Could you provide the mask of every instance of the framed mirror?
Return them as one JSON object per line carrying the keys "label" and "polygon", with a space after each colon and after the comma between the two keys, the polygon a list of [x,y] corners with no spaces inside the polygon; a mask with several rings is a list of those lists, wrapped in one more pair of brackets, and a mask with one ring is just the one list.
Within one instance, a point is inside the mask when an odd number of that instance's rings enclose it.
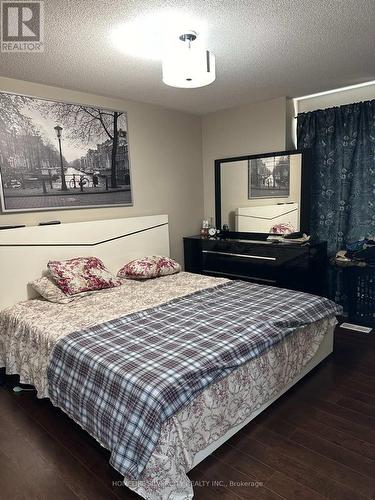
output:
{"label": "framed mirror", "polygon": [[249,155],[215,160],[215,199],[216,227],[222,229],[224,225],[228,225],[230,236],[238,236],[256,239],[266,239],[268,235],[273,233],[282,234],[299,231],[309,234],[309,221],[311,197],[310,192],[311,181],[310,156],[310,151],[289,150],[255,155]]}

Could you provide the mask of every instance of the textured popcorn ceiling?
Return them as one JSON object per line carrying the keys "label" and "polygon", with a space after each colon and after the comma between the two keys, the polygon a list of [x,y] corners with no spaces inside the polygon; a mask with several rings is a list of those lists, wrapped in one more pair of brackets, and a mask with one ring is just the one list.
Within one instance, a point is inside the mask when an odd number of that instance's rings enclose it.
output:
{"label": "textured popcorn ceiling", "polygon": [[[45,52],[41,54],[0,54],[0,76],[15,78],[109,96],[147,102],[199,114],[237,105],[282,96],[299,96],[375,79],[375,0],[192,0],[188,1],[116,0],[45,0]],[[177,10],[206,24],[207,47],[216,54],[217,80],[213,85],[199,89],[174,89],[161,83],[161,61],[136,58],[120,52],[113,47],[109,35],[113,27],[141,16],[158,13],[164,10]]]}

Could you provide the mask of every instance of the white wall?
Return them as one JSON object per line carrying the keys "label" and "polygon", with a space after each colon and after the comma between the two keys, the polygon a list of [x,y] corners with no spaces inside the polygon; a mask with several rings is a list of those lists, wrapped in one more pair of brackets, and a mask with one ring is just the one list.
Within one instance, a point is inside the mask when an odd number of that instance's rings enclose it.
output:
{"label": "white wall", "polygon": [[21,223],[20,224],[35,225],[41,221],[56,219],[66,222],[127,217],[132,216],[165,213],[169,215],[170,227],[171,255],[179,261],[183,263],[182,244],[182,236],[197,234],[203,214],[203,182],[201,158],[202,152],[201,118],[190,114],[165,109],[160,107],[142,103],[115,99],[0,77],[0,90],[63,101],[105,107],[127,111],[128,115],[130,155],[134,203],[134,207],[118,207],[35,212],[20,214],[0,214],[0,225]]}
{"label": "white wall", "polygon": [[287,101],[285,97],[219,111],[205,115],[202,120],[202,136],[204,199],[204,211],[206,219],[215,215],[214,201],[215,197],[214,186],[214,160],[220,158],[250,154],[264,153],[285,150],[287,146],[287,134],[286,127]]}
{"label": "white wall", "polygon": [[307,99],[297,100],[297,105],[298,113],[307,112],[319,109],[324,109],[336,106],[339,106],[352,103],[375,99],[375,84],[366,86],[332,93]]}
{"label": "white wall", "polygon": [[286,147],[285,149],[289,150],[296,149],[297,145],[297,117],[298,111],[297,102],[291,98],[286,98],[286,112],[285,116],[286,122]]}

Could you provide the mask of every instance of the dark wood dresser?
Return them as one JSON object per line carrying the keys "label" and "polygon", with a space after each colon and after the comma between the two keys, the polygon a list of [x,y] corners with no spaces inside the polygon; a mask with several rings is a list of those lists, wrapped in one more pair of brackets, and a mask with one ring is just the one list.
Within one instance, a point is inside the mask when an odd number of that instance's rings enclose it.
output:
{"label": "dark wood dresser", "polygon": [[277,243],[239,239],[204,238],[200,236],[184,237],[184,249],[185,271],[214,276],[245,280],[259,283],[303,291],[320,295],[326,295],[327,246],[325,242],[300,245],[293,243]]}

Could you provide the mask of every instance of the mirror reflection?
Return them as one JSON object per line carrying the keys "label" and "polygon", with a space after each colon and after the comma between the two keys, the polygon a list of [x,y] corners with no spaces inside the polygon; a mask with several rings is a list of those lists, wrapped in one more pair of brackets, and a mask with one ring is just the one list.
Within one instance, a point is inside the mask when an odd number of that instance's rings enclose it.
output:
{"label": "mirror reflection", "polygon": [[220,164],[221,184],[221,225],[227,224],[230,231],[284,234],[290,232],[300,231],[301,221],[300,213],[301,203],[302,153],[287,154],[253,157],[227,162]]}

